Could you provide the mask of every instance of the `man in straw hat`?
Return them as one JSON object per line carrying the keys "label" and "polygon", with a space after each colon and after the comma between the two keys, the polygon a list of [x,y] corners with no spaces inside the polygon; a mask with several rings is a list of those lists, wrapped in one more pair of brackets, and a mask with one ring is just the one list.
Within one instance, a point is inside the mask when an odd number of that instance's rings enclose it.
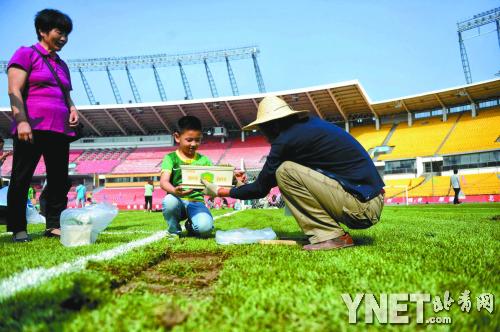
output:
{"label": "man in straw hat", "polygon": [[273,186],[278,186],[287,205],[305,234],[309,236],[310,244],[304,246],[304,250],[324,250],[344,248],[354,245],[352,237],[342,229],[339,222],[353,229],[362,229],[371,227],[379,221],[384,202],[383,182],[367,152],[353,137],[340,128],[316,117],[308,116],[308,111],[295,111],[283,100],[275,96],[268,96],[261,101],[258,108],[257,119],[244,128],[246,130],[259,129],[266,137],[271,144],[271,149],[266,162],[255,182],[230,189],[219,187],[211,183],[204,181],[206,193],[211,196],[228,196],[239,199],[253,199],[265,197]]}

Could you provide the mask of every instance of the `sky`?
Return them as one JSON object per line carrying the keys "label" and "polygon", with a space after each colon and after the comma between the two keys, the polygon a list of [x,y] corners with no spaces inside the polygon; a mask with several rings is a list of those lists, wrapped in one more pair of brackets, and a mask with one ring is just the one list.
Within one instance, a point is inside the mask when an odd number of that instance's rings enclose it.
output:
{"label": "sky", "polygon": [[[59,54],[65,61],[70,59],[159,54],[173,54],[256,45],[261,50],[258,59],[267,92],[279,91],[358,79],[373,101],[393,98],[461,85],[465,83],[460,57],[456,23],[477,14],[500,6],[500,2],[491,0],[421,0],[417,1],[361,0],[352,1],[322,0],[295,1],[291,0],[254,0],[250,1],[220,0],[163,1],[101,0],[46,1],[40,0],[0,0],[0,60],[9,60],[17,48],[37,43],[33,22],[35,13],[44,8],[56,8],[72,17],[74,27],[67,44]],[[499,42],[492,23],[480,29],[484,35],[473,37],[478,31],[468,31],[464,36],[474,82],[495,78],[500,69],[500,53]],[[232,65],[241,95],[257,93],[258,89],[251,59],[233,61]],[[151,69],[139,69],[131,71],[143,102],[161,101]],[[106,72],[88,72],[86,75],[96,99],[102,104],[115,103]],[[203,65],[190,65],[185,68],[194,99],[211,97]],[[169,100],[181,100],[184,96],[181,78],[177,67],[166,67],[159,70]],[[224,63],[209,64],[220,96],[232,95]],[[124,103],[134,99],[124,70],[112,72]],[[73,90],[72,97],[77,105],[89,105],[79,74],[72,73]],[[8,107],[7,75],[0,73],[0,107]]]}

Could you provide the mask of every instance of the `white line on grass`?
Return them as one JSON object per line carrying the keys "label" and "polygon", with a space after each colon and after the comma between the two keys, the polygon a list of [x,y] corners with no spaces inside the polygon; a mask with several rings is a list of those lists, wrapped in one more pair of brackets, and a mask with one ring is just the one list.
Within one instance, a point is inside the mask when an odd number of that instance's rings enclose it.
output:
{"label": "white line on grass", "polygon": [[[144,246],[162,239],[169,234],[165,231],[160,231],[148,237],[138,240],[132,241],[128,243],[100,253],[82,257],[71,262],[66,262],[50,268],[33,268],[22,271],[4,279],[0,280],[0,302],[25,289],[36,286],[60,275],[66,273],[76,272],[85,268],[87,262],[91,260],[97,261],[108,260],[128,252],[136,248]],[[234,211],[218,216],[214,217],[214,220],[232,215],[240,211]]]}
{"label": "white line on grass", "polygon": [[158,231],[151,231],[137,230],[133,230],[131,231],[104,231],[99,234],[103,234],[112,235],[133,234],[152,234]]}
{"label": "white line on grass", "polygon": [[40,268],[28,269],[0,281],[0,300],[7,298],[24,289],[35,286],[41,283],[49,280],[64,273],[75,272],[84,268],[85,268],[87,262],[91,260],[101,261],[102,260],[108,260],[125,253],[135,248],[143,246],[159,240],[165,237],[168,233],[164,231],[161,231],[149,237],[128,243],[109,250],[104,251],[98,254],[85,256],[71,262],[67,262],[50,268]]}

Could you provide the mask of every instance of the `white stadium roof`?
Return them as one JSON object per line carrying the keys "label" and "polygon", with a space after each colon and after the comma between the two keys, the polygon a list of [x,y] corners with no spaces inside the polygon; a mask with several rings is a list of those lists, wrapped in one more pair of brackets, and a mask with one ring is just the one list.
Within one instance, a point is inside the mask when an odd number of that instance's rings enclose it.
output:
{"label": "white stadium roof", "polygon": [[[380,117],[399,113],[416,112],[441,108],[448,108],[500,97],[500,78],[491,80],[409,96],[376,102],[372,102],[360,83],[356,80],[299,89],[249,95],[179,101],[100,105],[82,105],[78,106],[87,136],[113,136],[136,135],[169,134],[174,130],[178,119],[185,115],[193,115],[199,117],[205,127],[225,126],[230,130],[238,130],[255,119],[258,105],[261,99],[268,95],[277,95],[283,98],[295,109],[307,109],[314,115],[327,120],[340,122],[361,118]],[[9,131],[11,120],[10,109],[3,107],[0,111],[0,129],[4,134]]]}

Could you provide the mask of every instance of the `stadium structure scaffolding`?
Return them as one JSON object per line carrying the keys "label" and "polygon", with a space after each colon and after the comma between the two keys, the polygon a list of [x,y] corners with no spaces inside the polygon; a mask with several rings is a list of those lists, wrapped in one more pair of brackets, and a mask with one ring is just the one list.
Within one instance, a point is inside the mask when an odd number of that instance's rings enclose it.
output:
{"label": "stadium structure scaffolding", "polygon": [[[491,33],[496,31],[499,45],[500,48],[500,7],[494,9],[475,15],[470,19],[463,21],[457,23],[457,29],[460,51],[461,57],[461,61],[464,73],[466,82],[468,84],[472,83],[472,76],[464,40],[466,40],[463,35],[463,32],[478,28],[478,34],[467,38],[468,39]],[[496,28],[492,30],[487,32],[481,33],[480,27],[491,24],[495,22]]]}
{"label": "stadium structure scaffolding", "polygon": [[[259,93],[265,93],[265,87],[263,78],[257,58],[260,51],[257,46],[248,46],[246,47],[216,50],[193,53],[177,54],[173,55],[165,54],[97,58],[75,59],[67,61],[70,71],[78,72],[82,81],[90,105],[98,105],[90,85],[84,73],[91,71],[105,71],[112,89],[115,100],[117,104],[122,104],[123,102],[120,92],[111,71],[121,70],[125,70],[127,75],[128,80],[135,102],[140,104],[141,98],[138,89],[131,72],[132,69],[151,68],[154,76],[160,98],[163,102],[167,101],[167,95],[158,71],[159,67],[178,66],[185,94],[184,100],[191,100],[193,97],[188,79],[184,69],[184,65],[190,65],[203,64],[204,66],[212,97],[216,98],[218,95],[216,84],[209,67],[209,63],[224,62],[226,65],[233,96],[238,96],[239,92],[236,80],[230,61],[245,59],[252,59],[254,69]],[[0,61],[0,71],[6,72],[8,61]]]}

